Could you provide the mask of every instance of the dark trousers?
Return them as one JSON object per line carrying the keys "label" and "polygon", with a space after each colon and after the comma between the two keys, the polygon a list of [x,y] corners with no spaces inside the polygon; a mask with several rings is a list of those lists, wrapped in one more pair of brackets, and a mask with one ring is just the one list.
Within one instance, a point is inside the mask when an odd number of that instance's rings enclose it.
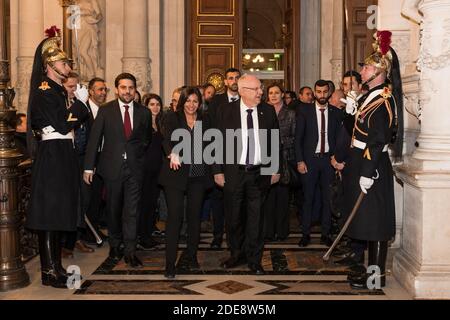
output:
{"label": "dark trousers", "polygon": [[367,248],[367,241],[354,239],[351,239],[351,243],[350,245],[352,252],[354,252],[357,258],[354,260],[357,260],[364,257],[364,253]]}
{"label": "dark trousers", "polygon": [[202,207],[205,191],[204,178],[189,178],[186,191],[170,186],[165,187],[166,196],[168,208],[168,215],[166,223],[166,267],[175,265],[177,257],[177,253],[180,230],[184,215],[184,199],[186,194],[187,240],[187,256],[191,258],[196,257],[200,235],[200,211]]}
{"label": "dark trousers", "polygon": [[104,223],[107,218],[105,216],[104,205],[104,201],[102,193],[104,186],[104,181],[99,175],[95,174],[91,185],[89,205],[87,211],[87,215],[93,225],[96,227]]}
{"label": "dark trousers", "polygon": [[126,161],[124,160],[118,180],[105,180],[107,195],[108,226],[110,247],[118,249],[123,239],[125,247],[124,254],[129,255],[134,254],[136,249],[137,226],[138,212],[138,207],[141,195],[141,182],[136,179],[132,174],[130,169]]}
{"label": "dark trousers", "polygon": [[156,216],[157,203],[160,192],[158,185],[158,173],[154,173],[156,174],[146,176],[146,178],[143,183],[139,218],[138,231],[138,235],[141,240],[149,240],[153,231],[155,230]]}
{"label": "dark trousers", "polygon": [[248,263],[257,264],[261,263],[264,245],[263,228],[264,222],[262,212],[262,204],[264,200],[264,192],[260,189],[258,181],[260,177],[260,171],[250,172],[239,171],[238,184],[231,189],[225,184],[224,193],[225,215],[228,242],[230,247],[231,256],[237,259],[241,258],[245,253]]}
{"label": "dark trousers", "polygon": [[274,239],[276,235],[280,239],[288,238],[289,232],[289,186],[278,184],[271,187],[264,203],[263,211],[264,213],[264,238]]}
{"label": "dark trousers", "polygon": [[73,251],[77,240],[81,239],[83,234],[85,234],[86,230],[86,225],[84,220],[84,216],[88,210],[90,200],[91,196],[91,187],[83,181],[83,175],[84,171],[83,167],[84,161],[84,155],[79,155],[80,173],[81,177],[80,188],[80,198],[78,203],[79,207],[77,223],[77,231],[71,232],[64,232],[61,234],[62,246],[67,249]]}
{"label": "dark trousers", "polygon": [[328,235],[330,231],[331,227],[330,193],[330,186],[333,175],[333,170],[330,163],[330,156],[324,156],[320,158],[313,158],[309,161],[307,161],[308,174],[302,175],[302,182],[304,193],[304,199],[302,217],[302,233],[305,235],[310,235],[313,213],[313,207],[315,194],[317,189],[317,185],[320,185],[321,197],[320,201],[322,210],[321,221],[322,235]]}
{"label": "dark trousers", "polygon": [[222,242],[224,233],[224,227],[225,219],[224,215],[223,190],[216,186],[212,190],[210,196],[211,200],[211,204],[213,223],[213,235],[215,240]]}

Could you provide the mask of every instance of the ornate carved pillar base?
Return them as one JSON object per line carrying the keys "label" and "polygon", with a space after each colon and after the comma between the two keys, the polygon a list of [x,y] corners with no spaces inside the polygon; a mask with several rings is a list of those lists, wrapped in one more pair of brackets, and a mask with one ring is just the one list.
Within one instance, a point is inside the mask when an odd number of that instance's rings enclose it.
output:
{"label": "ornate carved pillar base", "polygon": [[406,165],[397,169],[397,174],[404,182],[404,213],[403,234],[401,248],[394,258],[393,273],[396,278],[416,299],[450,299],[450,226],[448,213],[450,209],[450,171],[417,171]]}
{"label": "ornate carved pillar base", "polygon": [[11,125],[15,120],[16,110],[11,107],[14,94],[12,90],[7,89],[7,84],[9,80],[9,63],[6,61],[0,61],[0,291],[9,291],[27,286],[30,282],[29,278],[21,259],[21,255],[19,229],[22,219],[18,211],[18,183],[19,171],[18,166],[22,156],[15,147],[14,135],[15,130]]}
{"label": "ornate carved pillar base", "polygon": [[404,164],[397,168],[397,176],[404,181],[404,208],[403,235],[401,248],[394,258],[393,274],[417,299],[450,299],[450,215],[450,144],[450,130],[448,124],[450,117],[450,106],[446,102],[448,98],[448,79],[450,75],[450,44],[448,40],[450,35],[450,0],[422,0],[419,4],[419,9],[423,14],[423,33],[419,60],[420,76],[419,91],[420,103],[423,111],[421,129],[418,139],[419,147],[411,157],[406,157]]}

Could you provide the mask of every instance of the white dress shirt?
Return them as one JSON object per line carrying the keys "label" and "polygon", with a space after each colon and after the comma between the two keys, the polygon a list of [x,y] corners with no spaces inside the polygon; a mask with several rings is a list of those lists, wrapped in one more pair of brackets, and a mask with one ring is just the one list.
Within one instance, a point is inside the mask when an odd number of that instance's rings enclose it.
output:
{"label": "white dress shirt", "polygon": [[240,99],[240,96],[238,95],[234,96],[229,94],[227,90],[228,101],[231,102],[229,103],[234,102]]}
{"label": "white dress shirt", "polygon": [[94,120],[96,118],[98,113],[99,107],[95,102],[90,99],[88,101]]}
{"label": "white dress shirt", "polygon": [[131,126],[131,127],[133,131],[134,125],[133,121],[134,107],[134,103],[133,101],[128,104],[123,103],[119,98],[119,104],[122,117],[122,121],[124,122],[125,112],[125,105],[128,105],[129,107],[128,111],[130,116]]}
{"label": "white dress shirt", "polygon": [[[248,108],[244,103],[241,98],[240,107],[241,120],[242,136],[242,152],[239,164],[242,165],[246,165],[246,161],[248,144],[248,136],[247,117],[248,113],[247,110],[252,108]],[[261,165],[262,162],[261,157],[261,151],[259,135],[259,125],[258,116],[257,111],[258,113],[257,107],[254,107],[253,109],[252,116],[254,129],[255,135],[254,133],[255,141],[255,152],[253,161],[252,165]]]}
{"label": "white dress shirt", "polygon": [[[322,114],[320,110],[321,107],[316,103],[316,111],[318,126],[318,144],[316,149],[316,153],[320,153],[321,149],[321,114]],[[326,110],[324,111],[325,119],[325,153],[329,153],[328,133],[328,103],[326,106]]]}

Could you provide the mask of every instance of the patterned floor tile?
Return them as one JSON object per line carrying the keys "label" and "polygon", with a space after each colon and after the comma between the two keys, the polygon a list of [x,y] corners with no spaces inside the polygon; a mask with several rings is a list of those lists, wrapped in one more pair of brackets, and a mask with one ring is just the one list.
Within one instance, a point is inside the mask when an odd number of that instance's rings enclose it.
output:
{"label": "patterned floor tile", "polygon": [[201,295],[201,294],[185,288],[187,286],[202,282],[200,281],[162,281],[140,280],[89,280],[84,282],[81,288],[74,293],[76,295]]}
{"label": "patterned floor tile", "polygon": [[228,281],[222,282],[214,285],[208,286],[206,287],[223,293],[229,294],[233,294],[247,290],[252,289],[253,287],[240,282],[230,280]]}
{"label": "patterned floor tile", "polygon": [[353,296],[376,295],[385,295],[382,290],[356,290],[352,289],[347,281],[299,281],[292,280],[287,281],[259,281],[277,288],[257,294],[259,295],[312,295],[327,296],[329,295],[340,296],[355,295]]}

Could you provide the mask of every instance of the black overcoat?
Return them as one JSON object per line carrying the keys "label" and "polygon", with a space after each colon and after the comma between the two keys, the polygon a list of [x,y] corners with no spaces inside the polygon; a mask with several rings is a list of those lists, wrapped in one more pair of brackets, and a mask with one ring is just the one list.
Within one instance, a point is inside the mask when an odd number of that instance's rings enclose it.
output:
{"label": "black overcoat", "polygon": [[[348,186],[346,186],[345,198],[346,212],[350,213],[361,191],[359,183],[360,177],[376,178],[373,185],[364,198],[360,207],[348,229],[347,234],[353,239],[372,241],[390,241],[395,235],[394,175],[389,155],[385,148],[391,141],[395,118],[395,103],[388,86],[379,86],[374,88],[366,95],[366,99],[357,114],[352,138],[367,144],[364,149],[352,147],[350,160],[348,164]],[[380,93],[374,95],[374,91]]]}
{"label": "black overcoat", "polygon": [[[32,169],[32,182],[31,197],[27,214],[26,227],[33,230],[52,231],[75,231],[77,226],[77,220],[80,180],[80,172],[77,153],[74,148],[73,140],[58,140],[39,141],[35,160]],[[31,126],[33,130],[38,131],[51,125],[60,134],[65,135],[71,132],[75,126],[86,119],[88,112],[78,114],[67,108],[67,101],[65,89],[60,85],[48,78],[44,78],[44,80],[33,96],[30,108]]]}

